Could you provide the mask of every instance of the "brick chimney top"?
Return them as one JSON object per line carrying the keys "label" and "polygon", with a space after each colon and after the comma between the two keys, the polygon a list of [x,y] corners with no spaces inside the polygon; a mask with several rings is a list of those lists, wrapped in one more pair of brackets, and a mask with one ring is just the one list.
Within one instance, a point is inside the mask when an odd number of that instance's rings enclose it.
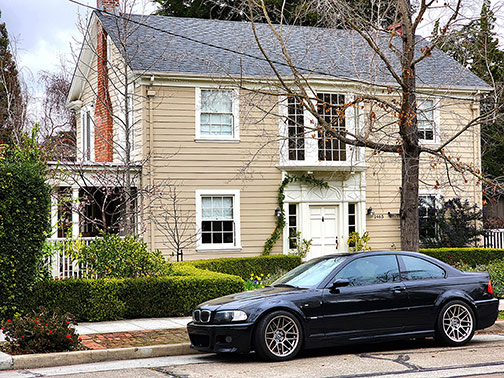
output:
{"label": "brick chimney top", "polygon": [[97,7],[98,9],[114,13],[119,9],[119,0],[97,0]]}

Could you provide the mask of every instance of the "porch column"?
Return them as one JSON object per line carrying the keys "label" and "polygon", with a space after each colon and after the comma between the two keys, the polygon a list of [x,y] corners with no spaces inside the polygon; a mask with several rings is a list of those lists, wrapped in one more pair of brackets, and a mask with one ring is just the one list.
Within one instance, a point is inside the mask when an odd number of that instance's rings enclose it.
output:
{"label": "porch column", "polygon": [[[58,210],[59,190],[51,196],[51,207],[50,211],[51,217],[51,235],[49,239],[56,238],[58,237],[57,223],[58,221]],[[50,256],[49,260],[50,262],[50,269],[52,277],[59,277],[59,258],[58,253],[54,255]],[[54,243],[57,241],[53,241],[50,243]]]}
{"label": "porch column", "polygon": [[79,188],[77,187],[72,187],[72,238],[74,239],[78,238],[79,234],[79,214],[76,208],[77,205],[78,207],[79,192]]}
{"label": "porch column", "polygon": [[51,218],[51,238],[57,238],[58,236],[57,231],[58,213],[58,209],[59,191],[58,191],[51,196],[51,206],[50,210]]}

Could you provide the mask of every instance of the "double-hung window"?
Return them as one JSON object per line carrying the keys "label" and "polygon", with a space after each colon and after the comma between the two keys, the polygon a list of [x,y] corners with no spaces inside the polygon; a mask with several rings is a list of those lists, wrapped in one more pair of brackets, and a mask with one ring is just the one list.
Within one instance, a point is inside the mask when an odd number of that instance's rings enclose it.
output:
{"label": "double-hung window", "polygon": [[93,106],[86,106],[81,109],[81,136],[82,146],[83,160],[88,161],[92,161],[94,156],[94,131],[93,110]]}
{"label": "double-hung window", "polygon": [[287,117],[288,139],[288,156],[289,160],[305,160],[305,148],[304,125],[304,108],[299,100],[295,97],[289,97],[287,100]]}
{"label": "double-hung window", "polygon": [[239,139],[238,130],[238,100],[237,91],[232,89],[212,89],[196,88],[196,140],[206,140],[231,141]]}
{"label": "double-hung window", "polygon": [[437,228],[435,216],[436,216],[436,209],[438,205],[438,200],[436,195],[426,194],[424,195],[419,195],[419,206],[418,210],[419,214],[419,235],[422,237],[431,238],[436,236],[436,228]]}
{"label": "double-hung window", "polygon": [[240,248],[239,199],[239,191],[235,190],[209,191],[201,190],[196,193],[197,208],[196,215],[200,236],[198,240],[198,249],[201,250],[207,249],[211,250],[220,249],[231,249]]}
{"label": "double-hung window", "polygon": [[419,140],[428,143],[436,143],[436,137],[438,133],[436,125],[436,113],[435,104],[433,100],[423,100],[418,102],[417,109],[417,118],[418,136]]}
{"label": "double-hung window", "polygon": [[317,104],[317,110],[319,114],[330,127],[318,131],[318,161],[346,161],[346,144],[337,139],[336,135],[337,133],[345,130],[345,112],[344,108],[345,100],[345,96],[341,94],[327,93],[318,93],[317,96],[319,100]]}

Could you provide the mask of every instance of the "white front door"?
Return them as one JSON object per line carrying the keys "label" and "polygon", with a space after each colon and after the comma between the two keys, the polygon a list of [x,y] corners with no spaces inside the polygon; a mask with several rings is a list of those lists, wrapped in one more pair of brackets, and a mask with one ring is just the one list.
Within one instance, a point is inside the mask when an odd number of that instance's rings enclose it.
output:
{"label": "white front door", "polygon": [[338,211],[338,206],[310,206],[310,236],[312,240],[311,250],[308,254],[307,259],[313,258],[338,252],[339,247],[338,244],[337,219]]}

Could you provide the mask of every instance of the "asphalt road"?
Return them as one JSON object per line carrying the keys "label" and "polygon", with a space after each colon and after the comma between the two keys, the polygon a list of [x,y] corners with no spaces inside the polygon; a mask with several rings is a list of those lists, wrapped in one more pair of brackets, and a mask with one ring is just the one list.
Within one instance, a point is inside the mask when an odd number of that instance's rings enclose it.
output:
{"label": "asphalt road", "polygon": [[15,378],[48,377],[53,376],[79,378],[201,378],[252,377],[327,378],[331,377],[346,378],[369,378],[373,377],[386,378],[424,378],[469,377],[491,378],[504,377],[504,335],[477,335],[469,345],[459,348],[448,348],[440,347],[431,339],[381,344],[375,344],[308,351],[303,353],[293,361],[278,363],[266,363],[258,360],[254,354],[239,356],[194,355],[101,363],[53,368],[35,369],[27,371],[18,371],[0,372],[0,378],[9,377]]}

